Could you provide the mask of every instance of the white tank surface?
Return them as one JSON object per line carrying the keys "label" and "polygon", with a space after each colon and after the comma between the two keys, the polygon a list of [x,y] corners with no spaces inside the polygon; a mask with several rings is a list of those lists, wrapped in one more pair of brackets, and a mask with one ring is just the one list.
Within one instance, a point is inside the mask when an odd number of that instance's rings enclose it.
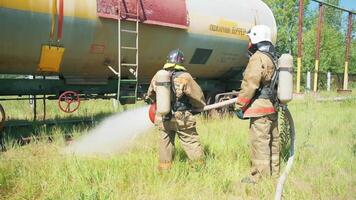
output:
{"label": "white tank surface", "polygon": [[156,96],[157,112],[162,116],[166,115],[171,112],[171,75],[169,71],[165,70],[159,70],[156,75]]}
{"label": "white tank surface", "polygon": [[293,68],[294,70],[293,61],[293,57],[289,54],[283,54],[278,61],[279,68],[279,72],[278,93],[278,98],[281,102],[282,104],[286,104],[292,100],[293,96]]}
{"label": "white tank surface", "polygon": [[[145,0],[141,0],[140,11],[139,42],[139,71],[138,78],[140,83],[147,83],[165,62],[165,56],[170,50],[179,48],[184,52],[186,59],[185,65],[194,77],[205,79],[215,79],[222,78],[232,70],[241,72],[248,62],[246,55],[248,39],[245,34],[253,25],[262,24],[270,26],[275,42],[277,30],[275,20],[271,11],[262,0]],[[110,61],[111,66],[118,66],[118,29],[117,0],[65,0],[64,5],[63,36],[61,44],[65,49],[59,75],[65,79],[98,80],[106,80],[117,77],[103,65],[106,61]],[[0,74],[22,74],[43,75],[38,69],[38,64],[41,52],[41,45],[49,43],[49,35],[53,10],[51,0],[1,0],[0,7]],[[125,12],[134,12],[131,8],[137,0],[124,0],[127,5],[127,10],[121,9],[122,27],[126,29],[132,28],[134,24],[133,20],[125,17]],[[134,46],[135,37],[123,33],[121,36],[123,45]],[[122,63],[132,63],[134,56],[122,51]],[[130,76],[129,72],[123,72],[123,76]]]}

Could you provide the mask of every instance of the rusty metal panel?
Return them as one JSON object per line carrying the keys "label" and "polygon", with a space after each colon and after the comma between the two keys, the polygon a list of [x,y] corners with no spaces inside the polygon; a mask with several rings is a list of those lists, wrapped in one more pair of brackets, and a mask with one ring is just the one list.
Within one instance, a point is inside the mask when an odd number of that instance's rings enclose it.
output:
{"label": "rusty metal panel", "polygon": [[144,23],[178,28],[187,29],[189,24],[188,21],[186,1],[184,0],[97,0],[97,15],[102,18],[118,19],[119,7],[118,5],[120,1],[120,18],[123,19],[133,20],[137,18],[134,16],[136,13],[137,4],[138,4],[139,14],[139,19]]}

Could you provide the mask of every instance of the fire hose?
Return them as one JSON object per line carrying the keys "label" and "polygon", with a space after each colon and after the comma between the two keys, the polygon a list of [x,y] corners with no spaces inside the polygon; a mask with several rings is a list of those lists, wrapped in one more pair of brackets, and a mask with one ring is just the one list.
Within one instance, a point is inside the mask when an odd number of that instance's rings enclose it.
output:
{"label": "fire hose", "polygon": [[290,112],[287,106],[283,106],[282,109],[285,119],[287,119],[289,126],[290,142],[289,157],[284,171],[280,177],[279,177],[275,194],[275,200],[280,200],[282,196],[283,187],[287,177],[290,171],[293,164],[294,159],[295,155],[295,130],[294,121]]}
{"label": "fire hose", "polygon": [[[275,193],[275,200],[280,200],[282,196],[283,187],[289,173],[293,164],[295,152],[295,131],[294,122],[291,114],[287,106],[285,105],[281,107],[282,113],[289,126],[289,131],[290,143],[289,156],[286,167],[285,168],[281,176],[279,177],[276,190]],[[223,107],[228,106],[233,104],[237,101],[237,97],[229,100],[210,105],[208,105],[204,107],[204,111],[206,111]]]}
{"label": "fire hose", "polygon": [[[279,107],[281,108],[282,117],[284,120],[284,125],[289,125],[288,133],[287,137],[291,138],[289,139],[290,143],[289,156],[287,163],[287,164],[281,176],[279,177],[276,190],[275,193],[275,200],[280,200],[282,195],[283,187],[289,173],[293,164],[295,152],[295,131],[294,122],[291,114],[287,106],[283,105]],[[203,111],[207,111],[224,107],[232,105],[237,101],[237,97],[232,99],[228,100],[217,103],[210,105],[205,106],[203,110]],[[150,113],[149,111],[151,121],[153,122],[154,120],[154,115],[156,108],[156,104],[152,104],[150,108]]]}
{"label": "fire hose", "polygon": [[[282,115],[287,122],[289,126],[290,147],[289,152],[289,156],[286,167],[285,168],[281,176],[279,177],[276,190],[275,193],[275,200],[280,200],[282,196],[283,187],[289,173],[293,164],[295,152],[295,131],[294,122],[291,114],[287,106],[285,106],[287,105],[281,106]],[[237,97],[233,99],[227,100],[225,101],[210,105],[208,105],[204,107],[204,111],[206,111],[223,107],[227,106],[232,105],[237,101]]]}

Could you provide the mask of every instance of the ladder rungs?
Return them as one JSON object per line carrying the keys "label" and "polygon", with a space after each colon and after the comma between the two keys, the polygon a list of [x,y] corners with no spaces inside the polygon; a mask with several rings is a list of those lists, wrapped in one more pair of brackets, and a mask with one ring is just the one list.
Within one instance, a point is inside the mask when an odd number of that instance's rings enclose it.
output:
{"label": "ladder rungs", "polygon": [[137,79],[122,79],[121,78],[120,83],[135,83],[136,84],[138,82]]}
{"label": "ladder rungs", "polygon": [[137,34],[138,32],[134,30],[129,30],[123,29],[120,31],[127,33]]}
{"label": "ladder rungs", "polygon": [[135,47],[129,47],[123,46],[120,48],[130,50],[137,50],[137,48]]}
{"label": "ladder rungs", "polygon": [[139,17],[139,15],[135,13],[122,13],[125,15],[131,17],[137,17],[135,18]]}
{"label": "ladder rungs", "polygon": [[137,67],[137,64],[134,64],[122,63],[121,66],[128,66]]}
{"label": "ladder rungs", "polygon": [[136,99],[136,96],[120,96],[120,99]]}

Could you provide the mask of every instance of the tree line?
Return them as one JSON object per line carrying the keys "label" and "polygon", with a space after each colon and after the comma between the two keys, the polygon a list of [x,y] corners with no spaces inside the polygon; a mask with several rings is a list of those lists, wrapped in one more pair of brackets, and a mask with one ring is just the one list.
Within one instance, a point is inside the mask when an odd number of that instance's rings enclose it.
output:
{"label": "tree line", "polygon": [[[348,20],[347,19],[348,13],[343,12],[327,6],[325,6],[324,19],[321,42],[320,55],[320,65],[319,72],[324,73],[329,71],[333,73],[343,73],[345,61],[346,36]],[[264,0],[273,12],[277,23],[278,31],[278,38],[276,47],[279,54],[286,53],[290,53],[297,59],[298,30],[299,4],[299,0]],[[314,71],[316,44],[316,36],[318,21],[319,11],[317,4],[313,3],[309,0],[304,0],[303,42],[303,65],[302,72]],[[351,45],[349,68],[349,74],[356,74],[356,44],[355,33],[356,23],[353,19],[353,27]],[[325,0],[323,1],[338,6],[339,6],[340,2],[339,0]]]}

